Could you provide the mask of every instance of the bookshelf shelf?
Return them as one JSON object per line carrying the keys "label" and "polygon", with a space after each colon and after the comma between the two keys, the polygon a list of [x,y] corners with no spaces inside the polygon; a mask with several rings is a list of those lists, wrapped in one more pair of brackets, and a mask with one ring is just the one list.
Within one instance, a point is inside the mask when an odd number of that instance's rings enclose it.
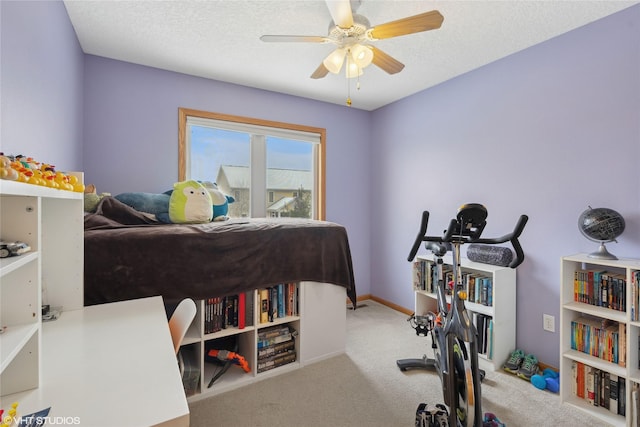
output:
{"label": "bookshelf shelf", "polygon": [[[489,278],[491,283],[490,292],[491,306],[470,301],[465,302],[467,309],[473,313],[491,318],[492,322],[492,335],[488,330],[488,342],[492,343],[485,354],[478,354],[483,368],[493,370],[499,369],[515,348],[516,342],[516,319],[515,315],[516,297],[516,269],[474,262],[462,257],[461,262],[463,273]],[[433,257],[417,256],[413,264],[415,300],[415,314],[421,315],[437,311],[437,294],[422,288],[429,288],[428,283],[423,280],[422,272],[427,272],[434,263]],[[452,267],[452,256],[444,256],[444,266]]]}
{"label": "bookshelf shelf", "polygon": [[[191,366],[184,368],[193,376],[197,376],[197,384],[191,387],[185,386],[188,400],[193,401],[219,394],[251,384],[259,380],[301,368],[305,365],[346,352],[346,290],[342,287],[330,284],[311,282],[301,282],[296,284],[298,313],[292,316],[286,316],[261,323],[260,319],[261,297],[259,289],[249,292],[246,298],[252,301],[246,304],[247,321],[244,328],[230,327],[211,333],[204,333],[207,318],[205,301],[201,300],[197,302],[198,312],[181,345],[181,351],[192,356]],[[259,335],[268,328],[286,325],[297,332],[294,344],[296,356],[295,361],[260,372],[258,370],[258,349]],[[206,361],[208,349],[219,340],[223,341],[231,337],[236,339],[238,348],[237,353],[243,356],[249,364],[250,372],[246,372],[238,366],[233,365],[208,388],[209,383],[222,366]]]}
{"label": "bookshelf shelf", "polygon": [[[577,254],[561,258],[560,366],[560,393],[561,401],[585,411],[607,423],[616,426],[633,426],[638,412],[637,391],[640,386],[640,369],[638,353],[640,324],[634,317],[638,311],[638,279],[635,272],[640,271],[640,260],[631,259],[608,260],[592,258],[585,254]],[[587,343],[591,349],[596,348],[596,341],[591,338],[594,328],[611,332],[606,348],[618,356],[618,361],[614,362],[574,349],[581,343]],[[591,328],[581,331],[574,323],[578,320],[590,322]],[[619,393],[617,397],[610,392],[614,386]],[[599,332],[600,338],[605,333]]]}

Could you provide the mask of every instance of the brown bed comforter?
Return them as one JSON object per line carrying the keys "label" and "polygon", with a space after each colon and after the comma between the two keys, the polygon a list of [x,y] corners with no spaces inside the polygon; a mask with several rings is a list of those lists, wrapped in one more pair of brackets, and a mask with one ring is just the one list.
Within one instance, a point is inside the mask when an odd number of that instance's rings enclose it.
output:
{"label": "brown bed comforter", "polygon": [[295,218],[266,219],[262,218],[240,219],[202,224],[162,224],[111,197],[104,197],[95,214],[86,214],[84,222],[85,232],[84,305],[90,305],[158,295],[162,295],[167,302],[174,302],[186,297],[199,299],[236,294],[245,291],[286,282],[311,281],[344,286],[355,309],[356,294],[350,249],[345,228],[335,223]]}

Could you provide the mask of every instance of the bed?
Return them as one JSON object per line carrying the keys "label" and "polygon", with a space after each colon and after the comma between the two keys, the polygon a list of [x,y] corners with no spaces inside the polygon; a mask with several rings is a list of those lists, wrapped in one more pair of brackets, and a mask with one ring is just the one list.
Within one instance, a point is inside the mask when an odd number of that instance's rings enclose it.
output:
{"label": "bed", "polygon": [[168,302],[176,302],[186,297],[200,299],[237,294],[249,290],[290,282],[310,281],[343,286],[354,308],[356,304],[356,293],[350,248],[346,231],[343,226],[331,222],[294,218],[267,219],[263,218],[239,219],[201,224],[163,224],[109,196],[100,201],[95,213],[86,214],[84,220],[85,263],[84,268],[84,304],[89,305],[160,295]]}

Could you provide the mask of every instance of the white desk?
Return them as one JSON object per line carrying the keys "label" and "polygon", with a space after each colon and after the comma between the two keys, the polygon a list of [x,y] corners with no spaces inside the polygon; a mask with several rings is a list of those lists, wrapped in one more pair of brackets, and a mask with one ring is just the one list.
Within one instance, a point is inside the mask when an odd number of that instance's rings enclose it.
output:
{"label": "white desk", "polygon": [[57,321],[43,323],[41,380],[39,388],[2,397],[1,407],[6,409],[15,401],[19,402],[18,415],[26,415],[51,406],[49,417],[72,417],[67,424],[91,427],[134,426],[189,426],[189,411],[169,331],[162,298],[153,297],[143,299],[86,307],[80,310],[64,312]]}

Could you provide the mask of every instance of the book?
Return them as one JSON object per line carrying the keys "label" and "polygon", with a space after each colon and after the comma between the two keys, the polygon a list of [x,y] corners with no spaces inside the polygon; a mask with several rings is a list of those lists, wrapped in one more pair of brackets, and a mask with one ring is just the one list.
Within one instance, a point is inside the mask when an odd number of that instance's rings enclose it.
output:
{"label": "book", "polygon": [[601,404],[601,379],[601,375],[602,373],[600,369],[594,368],[593,373],[594,371],[594,406],[600,406]]}
{"label": "book", "polygon": [[286,324],[281,326],[276,326],[263,329],[258,332],[258,339],[261,340],[268,339],[284,335],[291,333],[291,329]]}
{"label": "book", "polygon": [[237,322],[237,327],[240,329],[244,329],[246,325],[246,293],[239,293],[237,301],[238,301]]}
{"label": "book", "polygon": [[271,323],[278,318],[278,314],[277,291],[277,287],[269,287],[269,305],[268,318]]}
{"label": "book", "polygon": [[618,364],[623,367],[626,367],[626,323],[619,323],[618,340]]}
{"label": "book", "polygon": [[605,371],[603,374],[603,377],[602,381],[604,386],[604,390],[602,398],[602,402],[601,406],[605,408],[605,409],[609,409],[610,403],[610,373]]}
{"label": "book", "polygon": [[258,361],[257,366],[257,372],[260,373],[294,362],[296,359],[296,354],[295,350],[290,350],[290,351],[270,357]]}
{"label": "book", "polygon": [[424,262],[420,260],[416,260],[413,264],[413,290],[425,290],[425,283],[423,279],[424,267]]}
{"label": "book", "polygon": [[284,284],[278,284],[277,287],[277,317],[280,318],[284,318],[285,316],[285,289]]}
{"label": "book", "polygon": [[592,405],[596,404],[595,403],[595,392],[594,373],[594,369],[590,366],[586,365],[585,368],[586,390],[586,401]]}
{"label": "book", "polygon": [[489,359],[493,359],[493,324],[494,326],[493,318],[489,318],[489,323],[487,333],[488,341],[487,339],[488,343],[487,355]]}
{"label": "book", "polygon": [[[577,383],[576,391],[576,395],[581,398],[585,399],[585,366],[583,363],[577,362],[576,377],[577,378],[576,385]],[[617,406],[617,401],[616,404]]]}
{"label": "book", "polygon": [[614,374],[610,373],[610,378],[609,382],[610,388],[610,399],[609,408],[610,412],[617,414],[618,412],[618,397],[619,393],[618,380],[618,376]]}
{"label": "book", "polygon": [[246,291],[245,294],[245,326],[254,326],[254,311],[255,299],[253,291]]}
{"label": "book", "polygon": [[271,338],[259,339],[257,345],[258,350],[276,344],[293,339],[295,335],[291,332]]}
{"label": "book", "polygon": [[222,298],[221,309],[221,317],[220,322],[222,330],[228,328],[226,327],[234,326],[234,306],[235,296],[226,296]]}
{"label": "book", "polygon": [[638,398],[639,400],[638,384],[633,382],[633,389],[631,393],[631,427],[638,427],[639,420],[638,413]]}
{"label": "book", "polygon": [[287,351],[295,349],[295,340],[288,340],[283,342],[259,349],[257,354],[258,360],[264,359],[272,356],[287,352]]}
{"label": "book", "polygon": [[636,321],[637,319],[637,290],[635,282],[635,277],[636,271],[632,271],[632,280],[630,285],[631,289],[630,313],[631,322],[632,321]]}
{"label": "book", "polygon": [[292,316],[297,313],[296,303],[297,301],[297,287],[295,283],[287,283],[287,291],[286,312],[287,316]]}
{"label": "book", "polygon": [[578,396],[578,364],[575,360],[571,362],[571,392],[574,396]]}
{"label": "book", "polygon": [[618,415],[626,416],[626,379],[623,377],[618,377]]}
{"label": "book", "polygon": [[265,323],[269,322],[269,290],[265,288],[259,290],[260,300],[260,323]]}

